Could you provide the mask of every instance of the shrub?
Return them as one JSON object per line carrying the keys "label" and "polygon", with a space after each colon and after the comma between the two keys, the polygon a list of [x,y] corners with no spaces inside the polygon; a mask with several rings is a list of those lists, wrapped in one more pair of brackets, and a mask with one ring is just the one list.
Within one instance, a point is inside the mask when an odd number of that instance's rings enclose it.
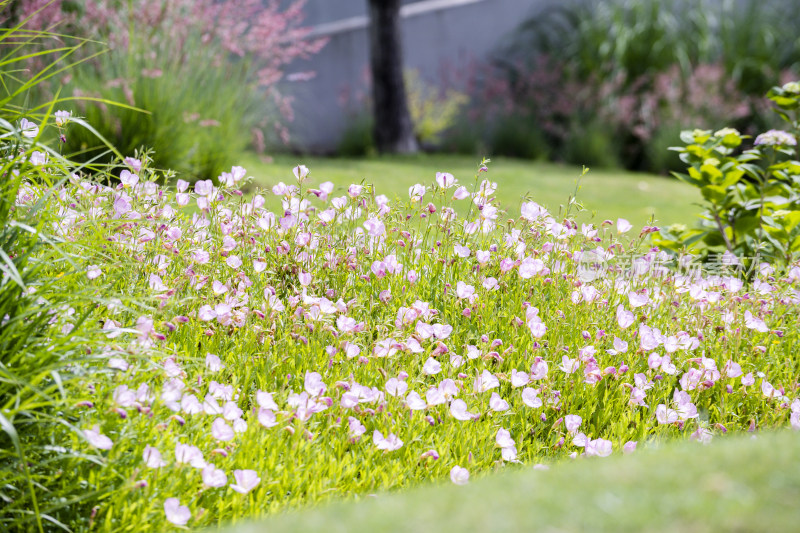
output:
{"label": "shrub", "polygon": [[[599,149],[582,162],[606,155],[608,165],[616,159],[629,168],[664,172],[665,137],[687,126],[706,128],[723,120],[736,120],[734,125],[745,133],[755,133],[771,126],[771,118],[757,96],[777,81],[787,82],[800,65],[800,44],[796,37],[800,28],[794,18],[785,18],[782,0],[767,2],[689,2],[675,0],[652,2],[618,0],[614,2],[584,2],[555,7],[522,24],[486,68],[476,70],[481,76],[474,85],[472,107],[481,118],[490,122],[507,115],[532,117],[531,128],[545,132],[550,154],[555,159],[580,162],[580,149]],[[582,130],[586,136],[603,135],[615,141],[604,150],[600,141],[580,140]]]}
{"label": "shrub", "polygon": [[688,230],[677,227],[662,230],[656,242],[675,251],[694,249],[712,257],[724,254],[742,258],[749,263],[758,264],[765,258],[776,264],[789,264],[800,251],[800,164],[797,160],[796,146],[800,125],[800,82],[791,82],[771,89],[768,96],[777,107],[778,114],[789,124],[791,131],[771,130],[756,137],[751,148],[748,137],[731,128],[724,128],[713,133],[709,130],[684,131],[681,136],[687,147],[676,148],[683,162],[688,165],[688,173],[674,173],[678,178],[698,188],[702,194],[705,208],[698,228]]}
{"label": "shrub", "polygon": [[[297,27],[302,18],[302,0],[282,9],[277,1],[238,0],[226,2],[185,0],[166,2],[151,0],[93,0],[79,4],[57,0],[31,17],[37,28],[53,28],[109,43],[109,52],[88,62],[62,81],[73,95],[123,102],[146,113],[119,107],[102,107],[88,101],[75,106],[72,111],[84,116],[125,154],[146,145],[154,151],[155,165],[178,170],[194,177],[214,178],[252,142],[263,147],[264,139],[286,142],[287,130],[281,121],[292,120],[291,100],[277,89],[285,65],[297,58],[306,57],[318,51],[325,41],[306,39],[307,30]],[[83,161],[98,156],[95,139],[77,132],[69,140],[69,145]],[[21,16],[27,16],[43,4],[37,0],[21,1]]]}

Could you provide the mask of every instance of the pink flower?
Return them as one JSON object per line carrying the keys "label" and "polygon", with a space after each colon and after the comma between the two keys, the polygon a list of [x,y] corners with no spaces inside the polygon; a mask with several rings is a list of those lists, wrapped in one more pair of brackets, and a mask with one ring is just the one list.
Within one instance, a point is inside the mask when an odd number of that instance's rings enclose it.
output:
{"label": "pink flower", "polygon": [[225,368],[225,365],[222,364],[220,359],[216,354],[207,353],[206,360],[206,367],[212,372],[217,372]]}
{"label": "pink flower", "polygon": [[260,390],[258,390],[256,394],[256,400],[258,404],[261,408],[270,409],[275,411],[279,410],[277,405],[272,397],[272,393],[265,392]]}
{"label": "pink flower", "polygon": [[87,275],[88,279],[93,280],[97,278],[103,274],[100,268],[96,265],[90,265],[87,269]]}
{"label": "pink flower", "polygon": [[636,387],[632,387],[629,401],[631,405],[637,405],[647,407],[648,405],[644,401],[646,395],[645,391]]}
{"label": "pink flower", "polygon": [[414,184],[409,189],[409,196],[413,202],[421,202],[422,198],[426,192],[426,187],[420,184]]}
{"label": "pink flower", "polygon": [[534,222],[540,218],[547,216],[548,212],[545,208],[535,202],[526,202],[521,205],[521,217],[531,222]]}
{"label": "pink flower", "polygon": [[449,173],[437,172],[435,178],[437,183],[441,188],[446,189],[450,188],[456,184],[456,180],[453,175]]}
{"label": "pink flower", "polygon": [[634,314],[631,312],[624,309],[624,307],[620,304],[617,308],[616,314],[617,322],[621,329],[625,329],[631,325],[634,321]]}
{"label": "pink flower", "polygon": [[453,417],[457,420],[462,421],[466,421],[476,419],[479,415],[471,413],[467,410],[467,405],[463,400],[459,399],[454,399],[450,405],[450,412]]}
{"label": "pink flower", "polygon": [[261,480],[258,476],[257,472],[253,470],[234,470],[234,476],[236,483],[231,485],[232,489],[242,494],[246,494],[249,492],[259,484]]}
{"label": "pink flower", "polygon": [[22,118],[20,122],[20,131],[23,136],[27,138],[34,138],[38,135],[39,131],[39,127],[34,123],[24,118]]}
{"label": "pink flower", "polygon": [[375,430],[373,433],[373,442],[379,450],[394,451],[402,447],[404,442],[398,438],[394,433],[390,433],[385,439],[380,431]]}
{"label": "pink flower", "polygon": [[503,400],[497,392],[493,392],[490,399],[489,403],[490,409],[497,412],[501,412],[505,411],[509,409],[509,405],[507,401]]}
{"label": "pink flower", "polygon": [[512,369],[511,374],[511,381],[512,387],[516,388],[524,386],[530,382],[530,376],[526,373],[517,371],[516,369]]}
{"label": "pink flower", "polygon": [[617,229],[618,233],[625,233],[632,229],[632,226],[627,219],[619,218],[617,222]]}
{"label": "pink flower", "polygon": [[475,289],[473,285],[469,285],[462,281],[458,281],[456,287],[456,295],[459,299],[472,298],[475,293]]}
{"label": "pink flower", "polygon": [[467,188],[463,186],[459,186],[454,193],[453,198],[453,199],[458,200],[462,200],[467,198],[471,195],[470,194]]}
{"label": "pink flower", "polygon": [[773,385],[768,382],[764,379],[762,383],[761,389],[764,396],[769,399],[777,397],[780,397],[780,393],[775,389]]}
{"label": "pink flower", "polygon": [[[59,110],[54,113],[55,122],[57,126],[62,127],[66,125],[71,117],[72,113],[69,111]],[[130,158],[126,158],[126,161]]]}
{"label": "pink flower", "polygon": [[474,391],[479,393],[481,392],[485,392],[491,389],[499,386],[499,381],[495,375],[484,369],[482,374],[478,375],[475,380],[474,385]]}
{"label": "pink flower", "polygon": [[437,360],[430,356],[425,363],[423,367],[423,372],[428,375],[434,375],[440,373],[442,368],[441,365]]}
{"label": "pink flower", "polygon": [[121,194],[114,200],[113,207],[115,212],[119,217],[131,210],[130,197],[125,194]]}
{"label": "pink flower", "polygon": [[213,182],[210,180],[201,180],[196,182],[194,187],[195,193],[201,196],[206,196],[212,193],[213,189]]}
{"label": "pink flower", "polygon": [[628,343],[619,338],[615,336],[613,343],[613,349],[607,350],[610,355],[618,355],[627,352],[628,348]]}
{"label": "pink flower", "polygon": [[[123,161],[127,165],[132,168],[134,172],[138,173],[142,169],[142,164],[141,160],[131,157],[125,157]],[[71,117],[71,112],[62,112],[67,114],[61,116],[67,118]],[[55,114],[58,115],[58,113]]]}
{"label": "pink flower", "polygon": [[528,322],[528,326],[532,336],[535,338],[540,338],[544,336],[547,332],[547,328],[544,323],[539,320],[532,320]]}
{"label": "pink flower", "polygon": [[698,427],[696,431],[691,434],[690,437],[692,440],[696,440],[703,444],[707,444],[711,442],[713,435],[707,428],[702,427]]}
{"label": "pink flower", "polygon": [[503,448],[515,446],[515,441],[512,439],[509,431],[503,428],[499,428],[497,432],[496,437],[496,442],[499,447]]}
{"label": "pink flower", "polygon": [[346,315],[342,315],[337,318],[336,322],[337,328],[341,332],[345,334],[350,333],[356,330],[357,326],[356,320],[350,317],[344,316]]}
{"label": "pink flower", "polygon": [[749,310],[745,312],[745,325],[748,329],[752,329],[762,333],[768,332],[769,330],[764,321],[758,318],[754,317],[752,313]]}
{"label": "pink flower", "polygon": [[541,358],[537,356],[534,362],[531,366],[530,376],[532,380],[539,380],[543,379],[547,376],[548,372],[548,363]]}
{"label": "pink flower", "polygon": [[405,397],[406,405],[412,410],[423,410],[427,408],[427,404],[419,395],[416,391],[412,391]]}
{"label": "pink flower", "polygon": [[641,294],[634,292],[630,292],[628,295],[631,307],[636,308],[646,305],[650,302],[650,297],[646,294]]}
{"label": "pink flower", "polygon": [[406,393],[408,386],[406,382],[397,379],[393,377],[387,380],[385,388],[387,394],[397,397],[398,396],[402,397]]}
{"label": "pink flower", "polygon": [[564,419],[566,429],[569,433],[573,434],[577,431],[580,426],[582,422],[582,417],[575,415],[566,415]]}
{"label": "pink flower", "polygon": [[568,374],[571,374],[577,371],[580,365],[580,361],[577,359],[574,360],[569,358],[568,356],[564,355],[562,358],[562,363],[559,367],[562,371]]}
{"label": "pink flower", "polygon": [[98,426],[94,426],[92,429],[88,429],[83,431],[84,436],[91,446],[103,450],[109,450],[114,445],[110,438],[100,433]]}
{"label": "pink flower", "polygon": [[120,172],[120,180],[122,185],[127,188],[133,187],[137,184],[139,180],[139,176],[130,172],[129,170],[125,169]]}
{"label": "pink flower", "polygon": [[517,455],[517,451],[514,440],[511,437],[510,432],[500,427],[496,435],[496,443],[501,449],[501,454],[504,461],[516,461]]}
{"label": "pink flower", "polygon": [[210,463],[202,470],[202,476],[203,484],[208,487],[215,488],[224,487],[227,483],[227,476],[223,470],[216,468],[214,464]]}
{"label": "pink flower", "polygon": [[319,396],[327,390],[327,385],[323,382],[320,374],[316,372],[306,372],[304,383],[304,388],[310,396]]}
{"label": "pink flower", "polygon": [[383,236],[385,232],[385,226],[383,222],[376,218],[371,218],[364,221],[363,225],[367,232],[370,236],[375,238]]}
{"label": "pink flower", "polygon": [[298,165],[292,169],[294,175],[298,182],[303,182],[309,173],[309,169],[304,165]]}
{"label": "pink flower", "polygon": [[191,513],[188,507],[180,505],[178,498],[168,498],[164,503],[164,509],[167,520],[176,525],[182,526],[186,524],[191,517]]}
{"label": "pink flower", "polygon": [[216,418],[212,425],[212,436],[216,439],[222,441],[231,441],[234,437],[234,432],[232,428],[227,424],[223,418]]}
{"label": "pink flower", "polygon": [[599,439],[590,440],[585,447],[585,452],[586,456],[591,456],[608,457],[612,452],[612,443],[608,440],[597,438]]}
{"label": "pink flower", "polygon": [[543,403],[542,399],[538,397],[538,390],[528,387],[522,390],[522,400],[524,404],[532,408],[537,408],[542,407]]}
{"label": "pink flower", "polygon": [[143,459],[149,468],[159,468],[165,466],[167,464],[162,458],[161,454],[158,449],[155,448],[148,445],[145,448],[143,454]]}
{"label": "pink flower", "polygon": [[450,474],[450,478],[453,483],[457,485],[464,485],[468,483],[469,479],[469,471],[465,468],[456,465],[451,469]]}
{"label": "pink flower", "polygon": [[728,378],[734,378],[738,377],[742,375],[742,370],[740,365],[729,360],[723,368],[723,375]]}
{"label": "pink flower", "polygon": [[659,424],[669,424],[677,422],[678,418],[678,414],[675,410],[667,408],[665,404],[659,404],[656,409],[656,418]]}
{"label": "pink flower", "polygon": [[542,260],[528,257],[522,260],[518,270],[520,277],[524,279],[529,279],[545,270],[545,266]]}
{"label": "pink flower", "polygon": [[624,444],[623,449],[623,453],[627,454],[632,453],[637,449],[637,441],[629,441]]}
{"label": "pink flower", "polygon": [[234,401],[228,401],[223,407],[223,416],[226,420],[233,421],[240,419],[243,413],[243,412]]}
{"label": "pink flower", "polygon": [[261,425],[267,428],[273,427],[277,425],[277,421],[276,417],[274,413],[271,409],[268,409],[261,407],[258,412],[258,420]]}
{"label": "pink flower", "polygon": [[349,434],[352,439],[359,439],[366,431],[366,427],[357,419],[352,416],[348,418],[348,430]]}

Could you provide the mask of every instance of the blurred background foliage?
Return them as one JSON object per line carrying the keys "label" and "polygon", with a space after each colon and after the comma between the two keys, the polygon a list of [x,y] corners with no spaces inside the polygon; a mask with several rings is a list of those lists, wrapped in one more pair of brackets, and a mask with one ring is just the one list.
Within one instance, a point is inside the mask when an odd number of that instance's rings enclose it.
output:
{"label": "blurred background foliage", "polygon": [[[797,78],[800,73],[800,17],[792,17],[793,0],[572,0],[546,9],[507,35],[491,58],[451,72],[441,80],[427,80],[411,68],[406,70],[407,93],[417,139],[424,150],[482,156],[509,156],[607,168],[623,168],[664,174],[684,168],[671,146],[679,144],[681,129],[733,127],[752,136],[778,124],[763,95],[769,88]],[[121,107],[78,99],[69,110],[84,118],[125,155],[145,146],[152,148],[156,166],[173,169],[189,178],[214,178],[248,151],[286,152],[293,112],[292,84],[311,75],[285,76],[289,64],[320,51],[325,40],[309,38],[309,30],[302,27],[304,3],[269,0],[16,0],[5,5],[11,21],[30,17],[30,27],[92,40],[74,54],[84,61],[69,73],[54,75],[39,86],[41,102],[56,94],[121,102]],[[369,87],[345,97],[341,104],[351,110],[349,127],[340,140],[336,156],[355,157],[374,154]],[[68,137],[65,152],[82,161],[112,157],[92,133],[80,129]],[[63,47],[63,39],[53,36],[44,47]],[[41,67],[39,58],[30,59],[30,73]]]}
{"label": "blurred background foliage", "polygon": [[[225,2],[210,0],[18,0],[5,4],[3,16],[13,22],[27,20],[26,29],[49,31],[50,36],[38,45],[43,49],[63,48],[63,34],[96,41],[80,51],[85,61],[72,70],[38,85],[35,98],[41,102],[60,90],[62,96],[89,97],[124,103],[130,107],[114,106],[78,99],[68,108],[77,116],[82,116],[123,153],[130,154],[143,146],[152,147],[155,165],[199,179],[213,178],[234,163],[247,147],[262,151],[268,143],[277,145],[287,140],[287,123],[292,120],[292,98],[279,87],[284,80],[284,69],[290,62],[317,52],[326,42],[307,38],[308,30],[301,27],[304,1],[280,4],[277,0],[237,0]],[[67,150],[73,159],[85,161],[105,157],[106,150],[89,132],[79,132],[67,138]],[[30,72],[36,72],[44,65],[35,56],[26,63]]]}
{"label": "blurred background foliage", "polygon": [[523,23],[500,47],[489,65],[476,65],[467,76],[471,99],[470,112],[456,125],[442,146],[450,150],[481,153],[488,148],[493,155],[547,158],[571,163],[644,170],[663,173],[681,168],[680,160],[666,148],[679,143],[680,129],[731,126],[753,135],[773,125],[775,120],[763,98],[769,87],[795,79],[800,65],[800,17],[786,16],[793,11],[790,0],[587,0],[557,5]]}

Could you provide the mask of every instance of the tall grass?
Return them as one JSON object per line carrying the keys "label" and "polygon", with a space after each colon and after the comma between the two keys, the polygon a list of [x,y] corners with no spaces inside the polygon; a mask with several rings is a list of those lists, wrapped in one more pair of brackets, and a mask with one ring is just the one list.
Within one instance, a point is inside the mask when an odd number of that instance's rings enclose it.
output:
{"label": "tall grass", "polygon": [[[84,117],[127,155],[147,145],[157,167],[175,169],[191,179],[212,179],[231,166],[248,145],[263,151],[266,144],[279,145],[287,140],[286,122],[292,121],[291,99],[277,88],[286,64],[314,53],[324,45],[324,40],[306,40],[307,30],[301,27],[303,0],[291,2],[240,0],[221,2],[210,0],[94,0],[86,2],[52,1],[31,19],[37,29],[52,29],[108,43],[109,52],[99,57],[89,57],[77,70],[46,85],[53,94],[59,86],[65,94],[124,102],[130,107],[109,107],[84,100],[69,109]],[[76,132],[66,142],[74,160],[110,160],[100,156],[105,149],[90,132]],[[41,4],[38,0],[18,0],[20,14],[25,15]],[[81,55],[92,54],[87,49]]]}
{"label": "tall grass", "polygon": [[[38,530],[67,529],[62,519],[85,499],[98,495],[73,477],[75,463],[101,460],[92,453],[80,453],[60,445],[65,434],[82,435],[73,425],[73,398],[68,394],[81,361],[99,357],[90,350],[93,335],[99,333],[96,325],[85,322],[85,307],[94,297],[78,289],[64,290],[60,281],[75,274],[73,257],[62,248],[59,237],[53,230],[58,217],[53,196],[57,183],[70,177],[71,170],[60,155],[39,142],[57,104],[57,99],[39,107],[40,112],[27,112],[24,105],[38,84],[74,66],[70,59],[85,42],[77,39],[61,48],[36,52],[47,64],[36,74],[25,71],[24,66],[31,57],[30,47],[55,37],[52,33],[27,30],[23,19],[18,25],[0,30],[2,92],[0,99],[0,279],[0,480],[0,530]],[[37,134],[20,128],[22,119],[35,119],[40,129]],[[27,184],[39,184],[45,193],[35,193]],[[0,4],[0,14],[10,3],[4,0]]]}

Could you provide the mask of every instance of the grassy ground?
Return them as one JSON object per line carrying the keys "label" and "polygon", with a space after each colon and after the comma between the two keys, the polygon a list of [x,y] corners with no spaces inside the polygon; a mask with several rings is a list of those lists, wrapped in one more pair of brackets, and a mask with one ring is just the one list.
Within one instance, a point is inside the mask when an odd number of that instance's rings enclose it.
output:
{"label": "grassy ground", "polygon": [[[291,168],[299,163],[310,167],[315,184],[330,180],[337,185],[345,187],[351,183],[374,183],[380,194],[407,196],[408,187],[416,183],[431,184],[437,171],[450,172],[462,183],[471,187],[478,161],[468,156],[452,155],[427,155],[410,158],[392,157],[353,159],[279,155],[270,163],[265,163],[256,154],[247,154],[241,163],[261,186],[271,186],[280,181],[289,182],[293,180]],[[676,180],[642,173],[633,173],[620,170],[592,170],[582,181],[578,198],[588,210],[595,211],[600,219],[628,218],[638,229],[654,214],[658,224],[691,223],[699,209],[693,203],[699,201],[699,195],[690,187]],[[490,164],[489,178],[498,183],[499,200],[507,209],[517,210],[525,195],[549,208],[553,213],[558,213],[559,208],[575,190],[575,179],[581,172],[581,168],[569,166],[504,158],[496,158]]]}
{"label": "grassy ground", "polygon": [[668,445],[658,450],[641,450],[632,455],[562,464],[547,471],[527,470],[488,476],[464,486],[448,485],[422,488],[403,493],[381,494],[358,503],[342,503],[303,512],[292,512],[264,522],[231,529],[231,533],[326,531],[330,533],[357,531],[429,532],[452,531],[464,532],[571,531],[659,531],[690,532],[723,531],[796,531],[800,512],[797,504],[800,499],[800,435],[795,432],[749,437],[736,437],[717,441],[707,447],[694,442]]}

